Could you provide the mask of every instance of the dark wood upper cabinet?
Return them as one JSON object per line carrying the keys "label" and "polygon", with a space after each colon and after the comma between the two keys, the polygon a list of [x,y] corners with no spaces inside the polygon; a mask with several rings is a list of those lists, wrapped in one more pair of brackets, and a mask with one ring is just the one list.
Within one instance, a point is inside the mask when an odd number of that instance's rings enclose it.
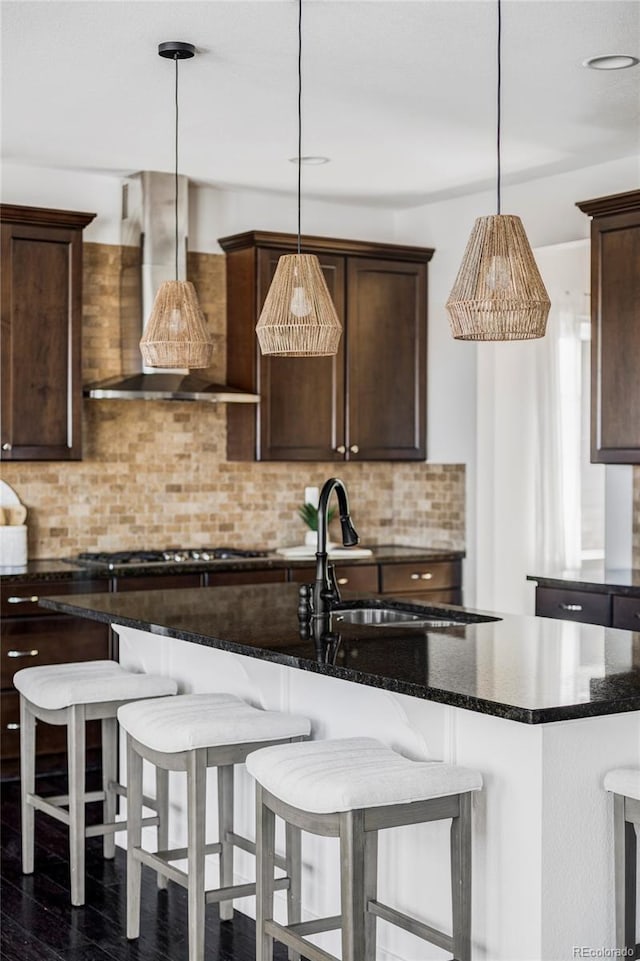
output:
{"label": "dark wood upper cabinet", "polygon": [[3,276],[1,300],[2,369],[1,447],[3,460],[75,460],[81,458],[81,412],[82,390],[81,351],[82,275],[82,229],[95,218],[95,214],[7,205],[0,205]]}
{"label": "dark wood upper cabinet", "polygon": [[330,358],[282,358],[261,356],[254,328],[281,254],[296,252],[295,235],[255,231],[220,239],[227,256],[227,381],[261,394],[261,403],[251,411],[242,404],[228,407],[228,456],[230,460],[344,461],[349,460],[425,460],[426,447],[427,268],[433,249],[313,237],[303,237],[303,252],[317,254],[343,329],[338,355]]}
{"label": "dark wood upper cabinet", "polygon": [[591,217],[591,297],[592,329],[591,439],[591,461],[601,463],[640,464],[640,190],[579,203],[578,207]]}

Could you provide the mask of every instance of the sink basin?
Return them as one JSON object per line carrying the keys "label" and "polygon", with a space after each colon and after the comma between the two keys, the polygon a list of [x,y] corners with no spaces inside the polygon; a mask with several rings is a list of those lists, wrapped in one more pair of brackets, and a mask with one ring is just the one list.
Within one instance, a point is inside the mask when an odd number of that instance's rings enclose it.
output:
{"label": "sink basin", "polygon": [[351,602],[352,606],[338,606],[331,611],[332,626],[339,629],[340,625],[353,625],[373,627],[426,629],[431,628],[462,627],[470,624],[500,620],[498,618],[466,611],[454,612],[429,608],[424,609],[408,608],[398,603],[390,604],[366,602]]}
{"label": "sink basin", "polygon": [[378,607],[372,608],[361,607],[349,609],[343,609],[332,612],[332,619],[336,624],[343,623],[382,626],[386,626],[395,624],[402,625],[413,622],[420,622],[424,619],[417,614],[391,608]]}

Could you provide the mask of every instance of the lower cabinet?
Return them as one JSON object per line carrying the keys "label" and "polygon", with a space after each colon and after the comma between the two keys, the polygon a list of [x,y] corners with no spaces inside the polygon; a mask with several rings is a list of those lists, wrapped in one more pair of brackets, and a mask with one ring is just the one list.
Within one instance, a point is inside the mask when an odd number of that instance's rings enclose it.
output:
{"label": "lower cabinet", "polygon": [[[351,591],[387,594],[427,603],[462,604],[462,564],[460,560],[447,561],[369,564],[355,565],[335,564],[336,579],[339,587]],[[290,580],[297,583],[307,583],[314,580],[315,569],[311,566],[291,569]]]}
{"label": "lower cabinet", "polygon": [[535,615],[593,624],[640,632],[640,598],[612,593],[545,587],[536,587]]}
{"label": "lower cabinet", "polygon": [[[0,648],[1,725],[0,742],[3,776],[16,776],[19,772],[20,734],[19,696],[12,684],[14,675],[21,668],[77,661],[107,659],[110,655],[109,629],[107,625],[61,614],[54,614],[38,606],[39,596],[102,592],[108,590],[108,581],[86,581],[48,582],[35,581],[2,585],[1,611],[3,616]],[[38,755],[62,755],[66,748],[66,727],[38,724],[36,730],[36,748]],[[100,726],[98,721],[87,725],[87,749],[96,748],[100,743]]]}
{"label": "lower cabinet", "polygon": [[413,599],[435,604],[444,603],[462,605],[462,564],[460,560],[453,561],[417,562],[390,564],[382,564],[380,591],[385,594],[408,595],[406,600]]}

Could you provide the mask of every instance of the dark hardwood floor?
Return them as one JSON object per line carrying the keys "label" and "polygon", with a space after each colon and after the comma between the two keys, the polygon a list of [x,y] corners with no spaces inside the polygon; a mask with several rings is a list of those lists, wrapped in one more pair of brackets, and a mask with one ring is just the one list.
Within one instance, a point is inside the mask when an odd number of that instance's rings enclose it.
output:
{"label": "dark hardwood floor", "polygon": [[[0,822],[2,831],[1,882],[1,928],[0,957],[5,961],[187,961],[187,894],[185,889],[170,882],[168,890],[159,892],[156,887],[155,873],[143,867],[141,938],[129,942],[125,935],[126,886],[124,851],[117,849],[115,861],[105,861],[101,856],[102,838],[87,840],[86,871],[86,906],[79,908],[70,906],[69,886],[68,840],[66,826],[36,811],[36,846],[34,875],[24,876],[21,871],[20,837],[19,781],[2,781]],[[252,920],[236,911],[233,922],[219,922],[217,905],[208,905],[206,911],[206,961],[252,961],[255,957],[255,932]],[[38,779],[37,791],[43,795],[66,793],[64,775],[46,775]],[[99,789],[99,771],[89,772],[88,790]],[[101,805],[89,805],[89,820],[100,820]],[[276,944],[275,959],[285,961],[286,949]]]}

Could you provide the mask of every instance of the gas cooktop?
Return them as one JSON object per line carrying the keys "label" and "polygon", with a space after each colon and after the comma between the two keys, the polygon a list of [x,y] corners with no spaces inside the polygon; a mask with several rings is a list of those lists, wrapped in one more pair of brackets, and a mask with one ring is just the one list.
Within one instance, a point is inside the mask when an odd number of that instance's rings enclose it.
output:
{"label": "gas cooktop", "polygon": [[129,567],[138,566],[188,564],[202,563],[214,560],[220,560],[267,557],[269,552],[262,550],[247,550],[228,547],[203,547],[191,549],[140,550],[113,552],[84,552],[67,559],[72,563],[85,567],[91,567],[111,570],[123,566]]}

